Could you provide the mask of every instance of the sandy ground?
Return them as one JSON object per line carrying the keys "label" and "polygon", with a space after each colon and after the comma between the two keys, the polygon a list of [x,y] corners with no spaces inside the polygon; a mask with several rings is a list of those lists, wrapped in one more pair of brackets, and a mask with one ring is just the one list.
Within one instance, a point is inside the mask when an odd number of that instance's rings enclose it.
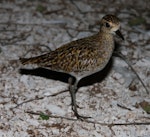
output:
{"label": "sandy ground", "polygon": [[[35,70],[26,70],[27,66],[22,66],[17,60],[21,57],[29,57],[41,54],[54,50],[63,44],[76,39],[94,34],[98,31],[100,18],[109,13],[114,14],[120,18],[122,31],[126,41],[115,38],[119,45],[118,50],[128,59],[146,86],[147,90],[150,90],[150,4],[149,0],[138,1],[132,0],[128,3],[124,0],[99,1],[77,0],[43,0],[42,2],[37,0],[1,0],[0,3],[0,137],[77,137],[150,137],[150,95],[147,94],[144,88],[135,75],[124,61],[114,56],[108,71],[104,72],[108,75],[102,79],[101,74],[87,78],[81,82],[81,86],[77,94],[77,102],[80,107],[78,109],[80,114],[93,117],[84,121],[76,120],[72,111],[70,103],[71,99],[68,91],[52,96],[56,93],[67,90],[68,86],[64,75],[54,74],[46,70],[41,69]],[[22,74],[18,73],[21,67]]]}

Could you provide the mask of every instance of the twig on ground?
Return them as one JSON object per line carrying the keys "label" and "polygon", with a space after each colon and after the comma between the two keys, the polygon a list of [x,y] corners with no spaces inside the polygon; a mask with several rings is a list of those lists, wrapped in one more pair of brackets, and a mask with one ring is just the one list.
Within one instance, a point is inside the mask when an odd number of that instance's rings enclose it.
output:
{"label": "twig on ground", "polygon": [[26,103],[31,102],[37,100],[41,100],[45,98],[46,97],[51,97],[56,96],[63,93],[68,92],[68,90],[64,90],[57,93],[54,93],[54,94],[42,97],[38,97],[24,101],[18,104],[14,107],[11,109],[16,108]]}
{"label": "twig on ground", "polygon": [[117,57],[119,57],[126,62],[131,69],[139,80],[146,91],[147,94],[149,94],[149,91],[142,80],[139,76],[135,70],[132,66],[132,65],[129,61],[122,53],[118,52],[114,52],[113,55]]}
{"label": "twig on ground", "polygon": [[[83,122],[89,123],[98,124],[102,126],[107,126],[111,128],[111,127],[116,126],[124,126],[139,125],[150,125],[150,122],[133,122],[119,123],[102,123],[97,121],[87,120],[89,119],[84,119]],[[70,118],[62,116],[57,116],[46,114],[45,115],[52,118],[59,118],[73,121],[77,121],[79,119]],[[35,115],[39,115],[40,117],[41,113],[32,111],[25,111],[25,113],[27,113]]]}

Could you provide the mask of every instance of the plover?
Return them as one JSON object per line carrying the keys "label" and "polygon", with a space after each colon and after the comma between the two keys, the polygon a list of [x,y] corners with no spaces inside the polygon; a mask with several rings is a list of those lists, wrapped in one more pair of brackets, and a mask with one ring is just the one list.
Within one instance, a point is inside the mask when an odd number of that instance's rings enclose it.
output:
{"label": "plover", "polygon": [[100,24],[100,29],[98,33],[94,35],[80,39],[71,42],[61,46],[61,47],[51,52],[38,56],[30,58],[20,58],[21,63],[24,64],[35,64],[40,67],[46,68],[51,70],[70,74],[71,75],[76,78],[75,82],[73,82],[73,78],[71,76],[68,81],[69,83],[69,90],[71,95],[72,105],[72,110],[73,110],[76,117],[81,119],[84,118],[88,118],[88,117],[80,115],[77,110],[76,99],[76,92],[78,88],[77,87],[80,80],[85,77],[93,74],[104,69],[111,57],[114,50],[114,35],[112,34],[116,34],[124,40],[123,36],[119,30],[120,26],[120,22],[118,18],[116,16],[112,15],[106,15],[101,19]]}

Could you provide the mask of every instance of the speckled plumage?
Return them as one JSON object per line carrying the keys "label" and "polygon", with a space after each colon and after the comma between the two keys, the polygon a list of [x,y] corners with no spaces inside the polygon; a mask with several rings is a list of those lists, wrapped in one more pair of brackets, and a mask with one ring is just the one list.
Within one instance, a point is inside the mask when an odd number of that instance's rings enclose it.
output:
{"label": "speckled plumage", "polygon": [[[64,72],[73,74],[74,76],[83,77],[90,74],[91,73],[101,70],[106,64],[108,61],[112,53],[114,46],[113,42],[113,38],[110,39],[112,39],[111,42],[106,43],[108,42],[98,41],[98,39],[102,37],[98,35],[100,34],[96,34],[96,35],[82,39],[77,40],[67,44],[51,52],[40,56],[27,59],[21,59],[22,63],[25,64],[36,64],[41,67],[45,67],[50,69],[52,70]],[[107,46],[104,45],[107,44]]]}
{"label": "speckled plumage", "polygon": [[120,24],[119,20],[116,16],[112,15],[107,15],[102,18],[100,25],[101,25],[100,30],[97,34],[68,43],[53,51],[49,53],[35,57],[31,58],[21,58],[20,61],[24,64],[36,64],[40,67],[42,67],[50,69],[56,71],[68,73],[72,75],[77,79],[73,88],[70,88],[72,96],[72,100],[73,110],[74,111],[76,116],[79,117],[79,116],[76,109],[75,99],[75,91],[77,87],[77,85],[80,79],[84,77],[92,74],[96,72],[100,71],[106,66],[110,59],[112,55],[114,48],[114,42],[113,33],[114,33],[118,34],[123,40],[123,37],[119,30]]}

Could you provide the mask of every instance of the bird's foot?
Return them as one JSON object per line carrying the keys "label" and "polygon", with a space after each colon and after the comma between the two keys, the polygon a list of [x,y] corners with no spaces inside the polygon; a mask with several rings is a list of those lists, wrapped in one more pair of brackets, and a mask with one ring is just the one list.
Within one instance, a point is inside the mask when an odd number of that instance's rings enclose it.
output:
{"label": "bird's foot", "polygon": [[82,121],[84,121],[84,120],[92,117],[89,116],[83,116],[79,114],[77,114],[79,113],[74,111],[74,114],[77,118],[78,119]]}

